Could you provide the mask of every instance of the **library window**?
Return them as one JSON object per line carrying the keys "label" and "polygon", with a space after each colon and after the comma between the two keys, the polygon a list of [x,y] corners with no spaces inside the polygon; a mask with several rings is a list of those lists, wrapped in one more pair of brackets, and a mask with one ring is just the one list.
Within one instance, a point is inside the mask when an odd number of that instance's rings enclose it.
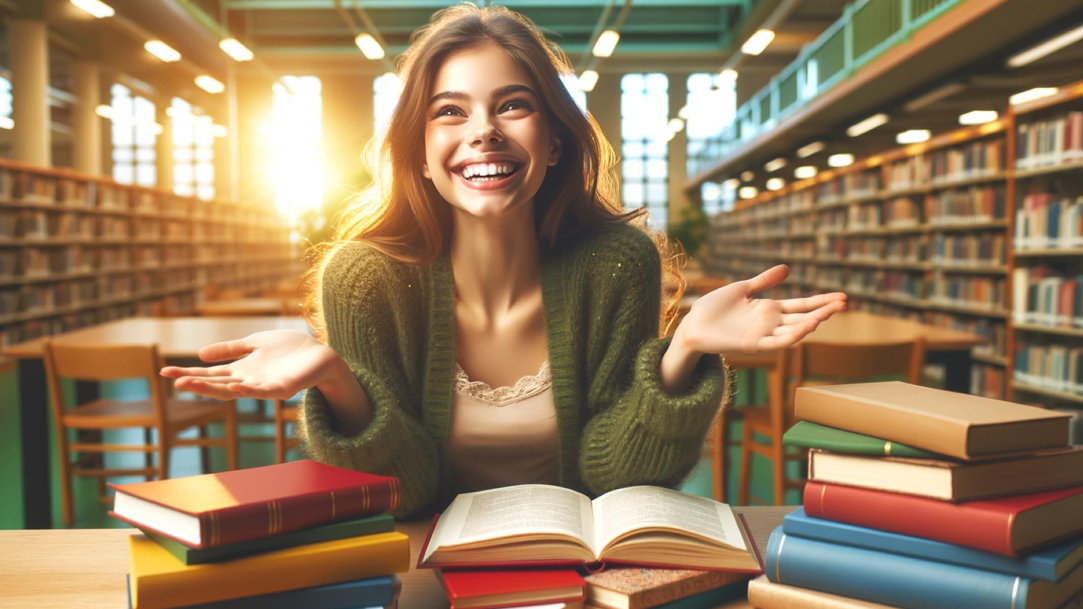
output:
{"label": "library window", "polygon": [[[689,76],[687,83],[687,103],[682,116],[685,120],[687,143],[687,175],[695,175],[709,169],[714,160],[723,156],[720,146],[723,129],[734,121],[736,110],[735,82],[731,79],[720,79],[717,74],[697,73]],[[709,215],[731,208],[737,196],[733,187],[727,184],[705,183],[700,190],[704,211]]]}
{"label": "library window", "polygon": [[211,200],[215,197],[214,146],[213,122],[211,117],[199,114],[193,106],[181,98],[174,98],[170,108],[172,125],[174,193],[186,196],[194,196],[203,200]]}
{"label": "library window", "polygon": [[402,87],[401,82],[395,73],[387,73],[374,78],[374,133],[381,134],[387,127],[400,96]]}
{"label": "library window", "polygon": [[0,76],[0,129],[14,129],[14,122],[12,118],[12,105],[13,101],[11,84],[9,80]]}
{"label": "library window", "polygon": [[668,78],[663,74],[651,73],[647,74],[625,74],[621,81],[622,179],[622,201],[626,209],[646,208],[648,212],[648,225],[657,230],[663,230],[667,224],[668,184],[668,145],[670,134],[667,125],[669,113]]}
{"label": "library window", "polygon": [[586,92],[579,88],[578,77],[574,74],[562,74],[561,79],[567,90],[580,109],[586,111],[587,105]]}
{"label": "library window", "polygon": [[112,113],[113,178],[120,183],[152,187],[157,184],[156,155],[156,140],[163,127],[155,122],[155,106],[150,100],[133,94],[129,88],[120,84],[114,84],[111,90],[112,98]]}
{"label": "library window", "polygon": [[306,210],[319,208],[323,199],[322,137],[322,88],[320,78],[313,76],[283,76],[274,88],[273,105],[273,134],[272,155],[275,205],[277,209],[294,223]]}

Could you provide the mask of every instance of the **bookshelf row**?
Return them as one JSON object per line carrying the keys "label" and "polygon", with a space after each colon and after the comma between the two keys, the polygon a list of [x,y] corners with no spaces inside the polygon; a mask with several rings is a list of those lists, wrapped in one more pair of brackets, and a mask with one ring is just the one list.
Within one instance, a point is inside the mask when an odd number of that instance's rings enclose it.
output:
{"label": "bookshelf row", "polygon": [[37,168],[0,159],[0,344],[4,345],[123,317],[146,315],[160,309],[178,313],[193,313],[207,287],[217,285],[256,293],[296,274],[298,256],[291,244],[290,229],[285,220],[261,207],[221,201],[203,201],[155,189],[120,184],[106,178],[80,174],[66,170]]}
{"label": "bookshelf row", "polygon": [[704,268],[712,274],[731,279],[747,278],[771,264],[785,263],[791,266],[791,278],[777,296],[836,290],[848,292],[851,308],[899,316],[978,334],[987,340],[973,351],[972,393],[986,396],[1076,409],[1083,408],[1083,169],[1083,82],[1061,89],[1056,95],[1009,109],[1000,120],[936,136],[926,142],[891,150],[738,203],[734,210],[713,216]]}

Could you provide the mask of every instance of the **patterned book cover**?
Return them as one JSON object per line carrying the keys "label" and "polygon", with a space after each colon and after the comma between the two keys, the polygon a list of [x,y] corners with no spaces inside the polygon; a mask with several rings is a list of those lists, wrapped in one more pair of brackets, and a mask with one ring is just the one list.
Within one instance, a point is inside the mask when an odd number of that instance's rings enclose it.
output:
{"label": "patterned book cover", "polygon": [[640,567],[612,567],[583,577],[587,584],[587,602],[608,609],[643,609],[659,605],[750,578],[754,575],[744,572],[695,570]]}

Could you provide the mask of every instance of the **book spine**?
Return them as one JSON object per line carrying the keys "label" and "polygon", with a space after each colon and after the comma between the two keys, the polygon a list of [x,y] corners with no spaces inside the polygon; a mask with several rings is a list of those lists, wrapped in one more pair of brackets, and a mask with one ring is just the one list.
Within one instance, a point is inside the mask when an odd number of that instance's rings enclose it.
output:
{"label": "book spine", "polygon": [[397,479],[392,478],[372,485],[362,485],[345,490],[298,495],[281,500],[260,504],[238,506],[219,511],[202,514],[200,520],[204,542],[202,548],[215,547],[285,533],[320,524],[388,512],[398,505],[399,490]]}
{"label": "book spine", "polygon": [[804,491],[804,512],[810,516],[956,544],[1009,556],[1014,555],[1011,540],[1013,516],[1010,512],[1000,512],[989,509],[971,509],[965,504],[957,504],[926,498],[839,485],[807,482]]}
{"label": "book spine", "polygon": [[889,553],[813,540],[784,533],[779,526],[770,536],[766,555],[768,579],[774,582],[907,609],[928,609],[934,607],[958,609],[1013,609],[1025,606],[1029,589],[1029,579]]}
{"label": "book spine", "polygon": [[775,583],[762,576],[749,582],[747,596],[749,603],[757,609],[896,609],[885,605],[859,600],[807,589]]}

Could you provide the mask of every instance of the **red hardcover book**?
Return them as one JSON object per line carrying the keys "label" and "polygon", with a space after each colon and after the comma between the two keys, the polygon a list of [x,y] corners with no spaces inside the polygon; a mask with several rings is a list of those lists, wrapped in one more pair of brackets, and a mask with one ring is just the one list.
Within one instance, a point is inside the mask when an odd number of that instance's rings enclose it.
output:
{"label": "red hardcover book", "polygon": [[810,516],[956,544],[1009,556],[1018,556],[1057,540],[1083,532],[1083,486],[976,501],[954,503],[916,496],[831,484],[807,482],[804,491],[804,509]]}
{"label": "red hardcover book", "polygon": [[209,548],[297,530],[307,527],[390,511],[399,504],[398,479],[332,467],[308,459],[281,464],[209,474],[128,484],[108,484],[117,491],[110,515],[135,526],[148,529],[194,548]]}
{"label": "red hardcover book", "polygon": [[492,569],[446,570],[438,571],[440,580],[450,603],[451,609],[490,609],[500,607],[513,607],[582,601],[585,597],[585,582],[574,568],[557,569]]}

